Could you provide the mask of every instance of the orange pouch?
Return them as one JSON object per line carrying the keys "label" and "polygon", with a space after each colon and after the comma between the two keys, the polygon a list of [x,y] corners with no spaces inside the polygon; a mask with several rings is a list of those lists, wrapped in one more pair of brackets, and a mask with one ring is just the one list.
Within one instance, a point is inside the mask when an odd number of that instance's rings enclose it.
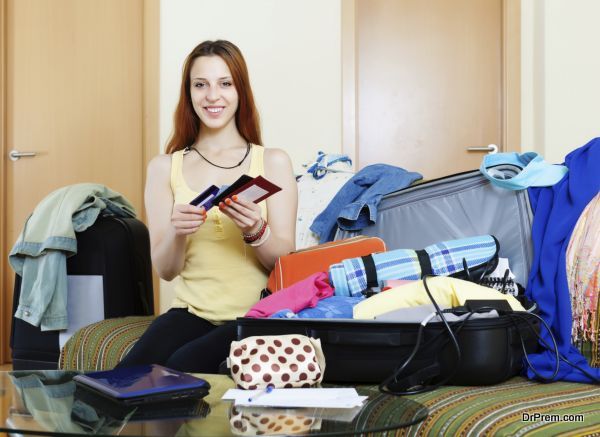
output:
{"label": "orange pouch", "polygon": [[338,263],[347,258],[359,257],[386,251],[385,242],[378,237],[358,236],[355,237],[305,248],[283,256],[279,257],[268,279],[267,288],[272,293],[287,287],[317,272],[326,272],[332,264]]}

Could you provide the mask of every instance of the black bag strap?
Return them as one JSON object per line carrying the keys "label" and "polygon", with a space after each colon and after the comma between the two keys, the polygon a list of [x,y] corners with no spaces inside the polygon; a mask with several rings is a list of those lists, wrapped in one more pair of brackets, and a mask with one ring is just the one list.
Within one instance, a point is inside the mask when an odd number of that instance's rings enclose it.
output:
{"label": "black bag strap", "polygon": [[372,255],[369,255],[361,257],[363,264],[365,268],[365,272],[367,281],[367,288],[378,288],[379,284],[375,264]]}
{"label": "black bag strap", "polygon": [[427,360],[415,361],[416,364],[421,366],[415,366],[411,374],[398,376],[392,381],[386,384],[386,388],[390,391],[387,393],[404,392],[416,389],[418,387],[425,387],[432,383],[433,380],[440,377],[442,373],[440,364],[436,361],[431,361],[438,358],[432,358],[432,360]]}
{"label": "black bag strap", "polygon": [[431,262],[429,255],[424,249],[415,251],[418,258],[418,261],[420,265],[421,271],[421,278],[426,275],[432,275],[433,273]]}

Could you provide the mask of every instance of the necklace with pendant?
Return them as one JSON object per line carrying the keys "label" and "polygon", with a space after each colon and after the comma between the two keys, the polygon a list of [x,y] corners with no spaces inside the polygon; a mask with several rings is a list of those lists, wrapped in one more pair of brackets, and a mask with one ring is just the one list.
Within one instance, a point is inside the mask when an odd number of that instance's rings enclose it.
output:
{"label": "necklace with pendant", "polygon": [[249,154],[251,149],[251,146],[249,142],[247,142],[247,148],[246,152],[244,156],[236,165],[230,166],[222,166],[214,163],[209,160],[203,155],[194,147],[187,146],[184,150],[184,154],[186,154],[193,150],[204,160],[211,165],[222,169],[231,169],[239,167],[244,161]]}

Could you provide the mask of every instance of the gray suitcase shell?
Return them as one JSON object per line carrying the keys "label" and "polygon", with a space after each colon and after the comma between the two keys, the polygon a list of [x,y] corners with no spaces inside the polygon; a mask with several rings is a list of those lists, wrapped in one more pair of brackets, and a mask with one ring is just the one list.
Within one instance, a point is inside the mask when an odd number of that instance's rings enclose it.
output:
{"label": "gray suitcase shell", "polygon": [[[384,240],[388,250],[401,249],[420,249],[437,242],[487,234],[495,235],[500,244],[499,257],[508,258],[511,270],[520,284],[526,287],[532,261],[532,251],[531,228],[533,216],[530,205],[527,190],[514,191],[501,188],[494,185],[477,170],[433,180],[409,187],[384,196],[379,204],[376,223],[356,232],[344,231],[338,228],[335,235],[335,240],[361,235],[376,236]],[[514,165],[501,165],[493,168],[501,172],[508,178],[515,176],[522,170]]]}

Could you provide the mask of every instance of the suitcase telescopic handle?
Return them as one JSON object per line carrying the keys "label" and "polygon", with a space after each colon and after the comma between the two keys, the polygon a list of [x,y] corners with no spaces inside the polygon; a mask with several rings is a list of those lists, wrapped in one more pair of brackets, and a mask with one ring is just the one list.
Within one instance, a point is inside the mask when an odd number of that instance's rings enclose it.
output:
{"label": "suitcase telescopic handle", "polygon": [[414,345],[417,337],[416,333],[397,334],[399,333],[372,333],[361,331],[343,331],[321,330],[312,328],[309,332],[310,337],[321,339],[323,343],[331,344],[365,346],[397,346]]}

